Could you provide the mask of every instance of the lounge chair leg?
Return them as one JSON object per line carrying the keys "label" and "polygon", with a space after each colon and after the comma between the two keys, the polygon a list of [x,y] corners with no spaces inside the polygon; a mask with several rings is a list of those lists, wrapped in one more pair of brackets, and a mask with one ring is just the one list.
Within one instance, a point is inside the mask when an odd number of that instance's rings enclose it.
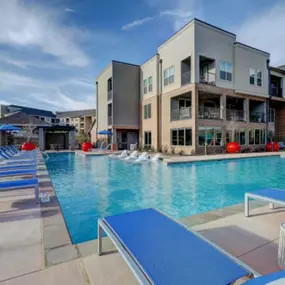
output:
{"label": "lounge chair leg", "polygon": [[35,195],[36,203],[39,203],[39,185],[37,185],[39,184],[35,185]]}
{"label": "lounge chair leg", "polygon": [[275,208],[274,204],[273,203],[269,203],[269,209],[274,210]]}
{"label": "lounge chair leg", "polygon": [[99,223],[98,224],[98,254],[99,256],[102,255],[102,229]]}
{"label": "lounge chair leg", "polygon": [[249,217],[249,198],[246,194],[245,197],[244,206],[245,216],[248,217]]}

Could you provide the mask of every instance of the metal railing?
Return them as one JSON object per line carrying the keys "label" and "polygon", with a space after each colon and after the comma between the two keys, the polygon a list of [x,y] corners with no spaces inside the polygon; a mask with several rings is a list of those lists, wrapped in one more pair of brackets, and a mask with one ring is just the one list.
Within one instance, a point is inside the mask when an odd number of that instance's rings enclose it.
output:
{"label": "metal railing", "polygon": [[191,107],[184,107],[179,109],[173,110],[171,112],[171,119],[172,121],[183,120],[191,119],[191,115],[192,115]]}
{"label": "metal railing", "polygon": [[222,119],[222,109],[220,108],[209,107],[205,107],[201,106],[200,108],[199,106],[199,119],[208,119],[217,120]]}
{"label": "metal railing", "polygon": [[112,116],[110,117],[108,117],[108,124],[109,126],[112,125]]}
{"label": "metal railing", "polygon": [[282,88],[278,88],[274,85],[272,85],[271,88],[271,95],[277,97],[281,97],[282,99],[283,92]]}
{"label": "metal railing", "polygon": [[250,122],[266,123],[265,122],[265,113],[261,112],[250,112]]}
{"label": "metal railing", "polygon": [[201,75],[200,76],[200,83],[213,84],[215,84],[216,80],[216,74],[209,72],[207,72]]}
{"label": "metal railing", "polygon": [[235,121],[244,121],[246,120],[245,115],[245,111],[241,110],[239,110],[227,109],[226,112],[226,120]]}
{"label": "metal railing", "polygon": [[108,92],[108,101],[112,100],[112,90],[111,90],[109,91]]}
{"label": "metal railing", "polygon": [[191,81],[191,72],[190,70],[181,74],[181,85],[185,85],[190,83]]}

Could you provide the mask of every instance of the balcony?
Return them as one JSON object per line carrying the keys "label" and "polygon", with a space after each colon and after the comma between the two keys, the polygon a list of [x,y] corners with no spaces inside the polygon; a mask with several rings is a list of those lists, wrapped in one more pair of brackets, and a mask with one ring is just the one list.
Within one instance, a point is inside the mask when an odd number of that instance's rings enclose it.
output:
{"label": "balcony", "polygon": [[186,120],[191,119],[192,111],[191,112],[191,107],[184,107],[179,109],[173,110],[171,112],[171,121]]}
{"label": "balcony", "polygon": [[250,115],[250,122],[263,123],[265,123],[265,113],[259,112],[251,112]]}
{"label": "balcony", "polygon": [[226,112],[226,120],[233,121],[245,121],[245,111],[241,110],[239,110],[227,109]]}
{"label": "balcony", "polygon": [[191,81],[191,74],[190,70],[188,71],[187,71],[181,74],[181,85],[185,85],[190,83]]}
{"label": "balcony", "polygon": [[200,107],[199,108],[199,119],[219,120],[222,119],[222,115],[221,117],[222,112],[221,108],[208,107],[204,107],[202,106]]}
{"label": "balcony", "polygon": [[108,119],[108,126],[111,126],[112,124],[112,116],[109,116]]}
{"label": "balcony", "polygon": [[216,74],[210,72],[206,72],[201,75],[200,76],[200,83],[215,85],[216,79]]}
{"label": "balcony", "polygon": [[273,96],[282,98],[283,97],[282,93],[283,95],[283,91],[281,87],[277,87],[274,85],[272,85],[271,88],[271,95]]}
{"label": "balcony", "polygon": [[112,100],[112,90],[111,90],[109,91],[108,92],[108,101]]}

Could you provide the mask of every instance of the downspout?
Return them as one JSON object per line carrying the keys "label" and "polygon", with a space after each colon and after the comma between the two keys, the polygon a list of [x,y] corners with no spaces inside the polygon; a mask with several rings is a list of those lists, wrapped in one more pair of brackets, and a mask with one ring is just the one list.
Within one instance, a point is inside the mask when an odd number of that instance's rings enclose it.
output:
{"label": "downspout", "polygon": [[[267,105],[266,103],[266,131],[268,134],[269,124],[269,103],[272,97],[271,86],[271,74],[270,59],[267,59],[266,64],[268,72],[268,91],[269,97],[266,101]],[[265,143],[267,143],[267,137],[269,136],[266,136],[266,140]]]}
{"label": "downspout", "polygon": [[159,62],[158,67],[158,105],[159,110],[158,115],[158,148],[160,148],[162,149],[162,112],[162,62],[164,62],[160,58],[159,53],[158,55]]}
{"label": "downspout", "polygon": [[96,81],[96,129],[95,127],[96,131],[96,143],[98,139],[98,133],[97,135],[98,131],[98,109],[99,111],[98,104],[98,81]]}

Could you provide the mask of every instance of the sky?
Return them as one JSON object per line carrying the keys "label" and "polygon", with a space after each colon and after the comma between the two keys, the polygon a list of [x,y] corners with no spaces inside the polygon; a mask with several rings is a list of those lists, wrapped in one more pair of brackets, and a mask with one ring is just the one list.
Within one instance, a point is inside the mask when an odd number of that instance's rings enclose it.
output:
{"label": "sky", "polygon": [[191,19],[195,17],[237,34],[237,40],[247,44],[271,53],[271,65],[276,66],[285,64],[285,0],[140,0],[0,0],[0,104],[14,104],[56,111],[95,108],[95,86],[96,76],[113,60],[141,64],[156,53],[158,46]]}

